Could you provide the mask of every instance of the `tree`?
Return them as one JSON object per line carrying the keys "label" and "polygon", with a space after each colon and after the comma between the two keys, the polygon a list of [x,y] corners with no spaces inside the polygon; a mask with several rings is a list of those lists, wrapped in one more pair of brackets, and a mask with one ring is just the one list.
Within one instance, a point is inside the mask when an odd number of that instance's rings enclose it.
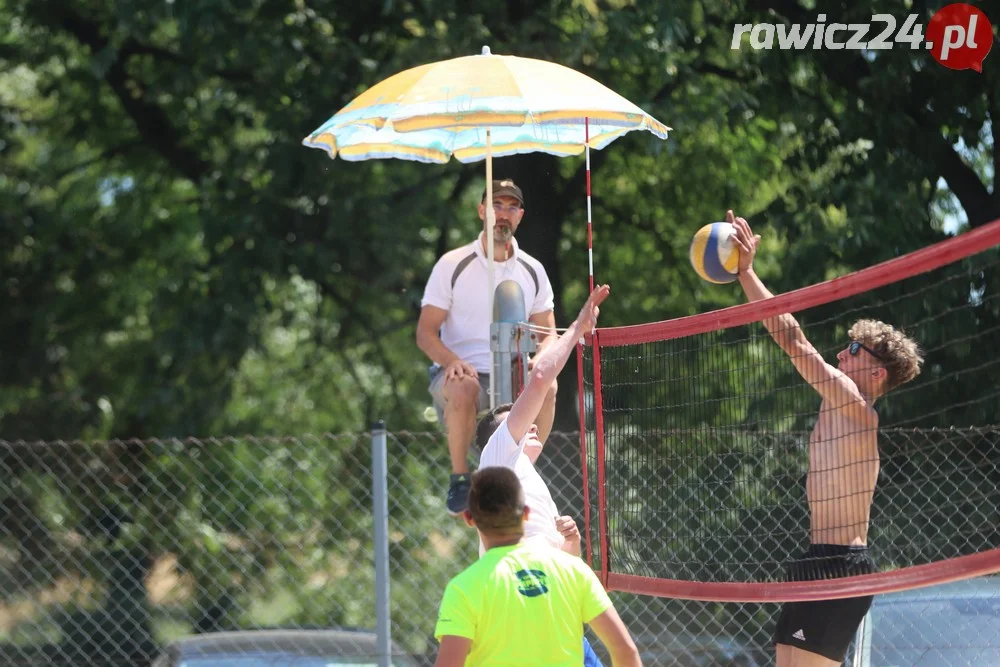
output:
{"label": "tree", "polygon": [[[622,0],[531,2],[379,2],[128,3],[0,1],[0,128],[0,439],[73,439],[356,431],[385,416],[391,430],[426,428],[426,361],[412,342],[422,288],[436,257],[475,235],[483,165],[430,166],[399,162],[346,163],[303,148],[299,140],[362,90],[391,74],[421,63],[491,50],[558,61],[603,82],[675,129],[665,143],[634,133],[593,154],[595,273],[615,287],[601,325],[634,324],[701,312],[740,301],[738,289],[707,285],[688,268],[687,249],[692,232],[732,207],[751,218],[766,240],[760,269],[776,292],[802,287],[906,252],[1000,217],[996,146],[1000,83],[989,59],[982,74],[947,70],[905,44],[883,52],[731,49],[734,23],[813,23],[816,11],[797,1],[632,3]],[[320,441],[300,455],[318,470],[288,504],[225,506],[226,519],[202,515],[202,500],[175,491],[175,533],[161,534],[143,524],[146,483],[168,473],[210,486],[213,503],[226,503],[224,490],[285,474],[283,466],[233,445],[202,471],[138,447],[97,447],[95,470],[124,470],[109,487],[145,528],[128,544],[150,555],[171,548],[200,573],[214,568],[218,534],[247,528],[247,506],[278,527],[294,508],[351,514],[342,499],[317,500],[318,489],[351,445],[337,438]],[[529,210],[518,241],[547,267],[555,287],[557,322],[563,327],[586,294],[584,161],[533,154],[497,160],[496,171],[528,184]],[[977,362],[975,346],[957,341],[953,326],[995,350],[997,269],[977,259],[961,267],[968,279],[941,285],[932,299],[894,301],[897,317],[923,326],[945,369],[972,369]],[[82,527],[107,498],[65,482],[71,475],[40,477],[39,462],[4,452],[4,476],[23,482],[0,497],[4,540],[45,576],[52,554],[53,508],[75,498],[67,519]],[[692,353],[653,379],[706,377],[706,371],[756,363],[761,381],[782,382],[761,363],[763,347],[750,345],[729,356],[719,345],[745,332],[701,337]],[[892,418],[932,414],[936,396],[976,404],[954,419],[995,420],[981,369],[956,389],[944,370],[936,389],[889,405]],[[773,396],[754,404],[672,414],[679,424],[728,425],[782,409]],[[823,9],[842,22],[868,22],[873,11],[930,18],[925,5],[883,0],[875,5],[841,1]],[[827,350],[844,335],[835,305],[804,314],[803,322]],[[574,364],[561,379],[557,429],[577,429]],[[744,391],[727,376],[693,387],[694,395]],[[202,591],[204,606],[224,616],[231,590]],[[964,318],[946,326],[927,316],[961,306]],[[615,398],[628,407],[653,399],[633,387]],[[861,309],[900,295],[890,289],[854,302]],[[254,552],[255,568],[274,562]],[[400,507],[424,518],[424,507]]]}
{"label": "tree", "polygon": [[[4,9],[13,28],[4,56],[8,143],[5,153],[5,288],[14,306],[5,312],[3,431],[23,436],[189,434],[233,426],[232,387],[247,356],[263,349],[277,304],[270,295],[294,278],[318,293],[313,337],[351,380],[362,403],[328,424],[341,430],[358,427],[390,409],[401,425],[420,423],[426,399],[422,359],[410,340],[420,292],[434,257],[475,232],[471,201],[481,186],[481,166],[330,162],[298,145],[301,137],[365,86],[413,64],[476,51],[485,40],[497,51],[558,60],[606,83],[677,129],[662,146],[642,136],[629,136],[594,156],[596,271],[617,286],[605,323],[647,322],[734,302],[735,294],[703,285],[687,270],[685,252],[690,232],[731,206],[762,218],[789,245],[775,265],[778,289],[798,287],[940,239],[942,207],[952,206],[975,226],[997,216],[993,158],[996,74],[946,71],[921,50],[896,49],[878,53],[730,49],[735,21],[810,21],[810,11],[791,1],[771,13],[752,1],[720,11],[695,1],[660,8],[615,4],[500,5],[465,14],[455,4],[299,7],[289,12],[268,3],[238,11],[224,4],[142,7],[122,18],[93,3],[13,3]],[[583,161],[528,155],[498,161],[497,169],[538,186],[521,241],[553,274],[560,323],[585,292]],[[865,18],[871,9],[842,3],[843,20]],[[572,426],[574,400],[562,400],[560,425]],[[389,382],[366,386],[364,366]],[[886,3],[883,11],[909,12],[903,4]]]}

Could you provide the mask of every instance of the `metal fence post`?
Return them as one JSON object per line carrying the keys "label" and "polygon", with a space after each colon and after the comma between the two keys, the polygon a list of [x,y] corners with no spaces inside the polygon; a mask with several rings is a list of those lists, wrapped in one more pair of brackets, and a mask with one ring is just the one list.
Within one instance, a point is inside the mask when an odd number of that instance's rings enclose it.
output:
{"label": "metal fence post", "polygon": [[390,606],[389,575],[387,477],[387,438],[385,422],[379,419],[374,425],[372,431],[373,508],[375,585],[376,637],[376,649],[379,667],[389,667],[391,663]]}

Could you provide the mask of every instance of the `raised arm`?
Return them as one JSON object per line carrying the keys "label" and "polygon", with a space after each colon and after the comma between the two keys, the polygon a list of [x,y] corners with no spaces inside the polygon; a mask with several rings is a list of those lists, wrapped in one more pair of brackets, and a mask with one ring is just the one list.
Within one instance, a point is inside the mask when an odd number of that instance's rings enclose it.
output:
{"label": "raised arm", "polygon": [[542,353],[547,346],[555,341],[557,337],[555,331],[555,320],[554,311],[550,310],[545,312],[537,313],[530,315],[528,319],[531,324],[537,327],[542,327],[548,329],[548,332],[534,331],[538,341],[536,357]]}
{"label": "raised arm", "polygon": [[[773,339],[789,357],[799,374],[825,399],[830,401],[836,408],[852,403],[864,403],[865,399],[854,382],[838,369],[827,363],[806,337],[796,319],[788,312],[763,319],[763,324]],[[753,262],[760,239],[760,235],[754,235],[748,223],[744,218],[736,217],[731,210],[727,212],[727,220],[737,228],[734,240],[740,250],[739,281],[750,302],[769,299],[774,297],[753,270]]]}
{"label": "raised arm", "polygon": [[552,342],[536,357],[526,386],[515,402],[507,418],[506,422],[512,436],[516,442],[520,441],[532,426],[540,410],[548,388],[565,365],[579,338],[586,332],[591,331],[595,327],[599,313],[599,305],[607,298],[611,287],[602,284],[592,292],[576,319],[562,335]]}

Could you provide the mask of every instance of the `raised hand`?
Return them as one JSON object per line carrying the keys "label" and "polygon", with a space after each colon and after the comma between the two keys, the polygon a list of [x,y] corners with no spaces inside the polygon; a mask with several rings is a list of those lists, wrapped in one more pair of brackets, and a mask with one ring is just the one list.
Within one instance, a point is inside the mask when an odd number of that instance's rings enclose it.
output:
{"label": "raised hand", "polygon": [[610,286],[605,284],[596,287],[590,295],[587,301],[582,308],[576,321],[581,332],[586,332],[591,331],[595,328],[599,314],[599,305],[606,299],[610,292]]}
{"label": "raised hand", "polygon": [[735,227],[736,233],[730,237],[740,250],[740,256],[738,268],[738,272],[742,274],[752,269],[753,261],[761,238],[760,235],[754,235],[749,223],[744,218],[735,216],[732,210],[727,210],[726,220]]}

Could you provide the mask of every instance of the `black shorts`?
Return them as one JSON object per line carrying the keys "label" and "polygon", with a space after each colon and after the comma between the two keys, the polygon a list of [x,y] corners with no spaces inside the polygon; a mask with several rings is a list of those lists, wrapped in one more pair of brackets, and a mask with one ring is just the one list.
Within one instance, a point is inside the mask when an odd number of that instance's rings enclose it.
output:
{"label": "black shorts", "polygon": [[[843,662],[848,648],[861,622],[871,606],[874,596],[804,602],[785,603],[776,625],[775,642],[815,653],[834,661]],[[830,579],[875,573],[876,569],[867,547],[852,547],[840,545],[815,544],[788,568],[788,581],[808,581]]]}

